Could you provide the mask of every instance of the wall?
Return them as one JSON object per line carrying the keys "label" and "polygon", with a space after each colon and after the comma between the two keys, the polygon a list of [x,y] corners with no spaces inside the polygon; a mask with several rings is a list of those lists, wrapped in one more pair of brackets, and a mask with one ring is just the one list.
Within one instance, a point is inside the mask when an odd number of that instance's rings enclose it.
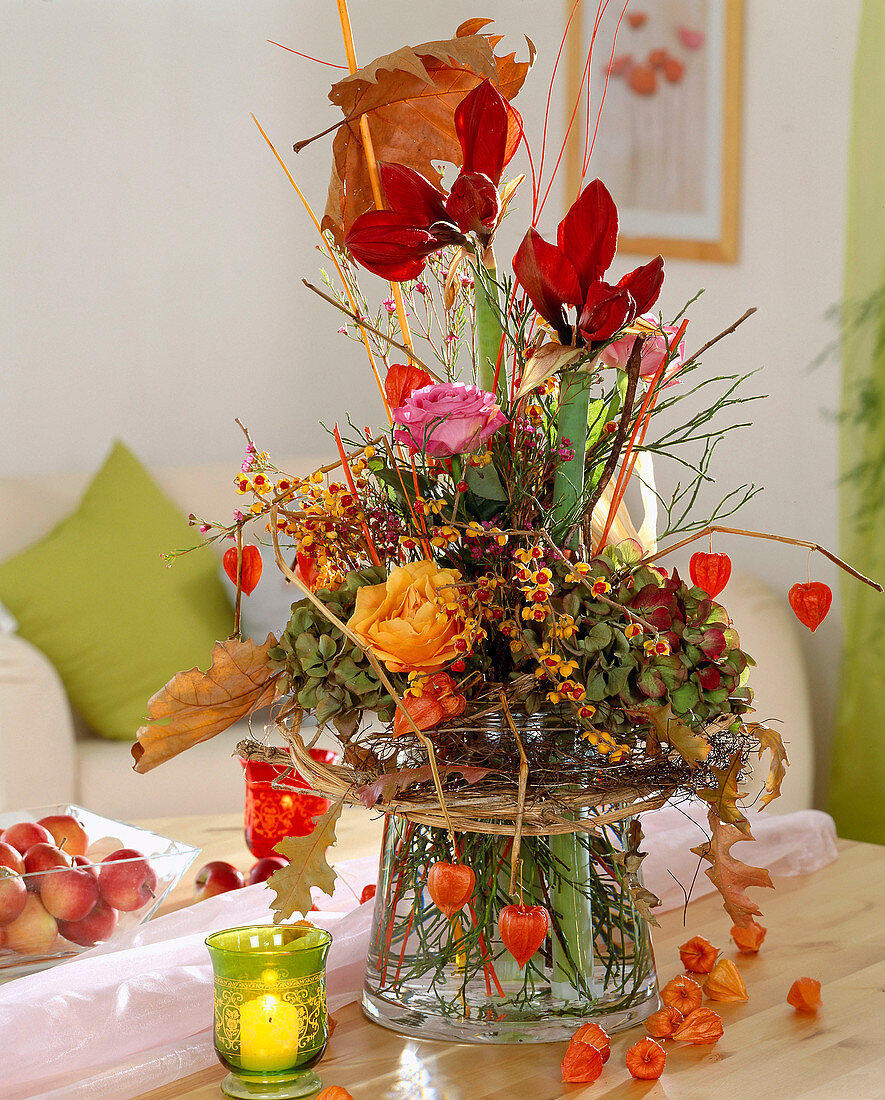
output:
{"label": "wall", "polygon": [[[265,43],[268,38],[339,63],[343,62],[334,5],[275,0],[89,0],[22,0],[0,6],[4,61],[0,74],[4,292],[0,299],[4,351],[2,475],[96,466],[113,436],[121,436],[154,465],[239,460],[243,440],[232,419],[240,415],[264,447],[279,454],[326,449],[319,422],[342,416],[342,392],[357,422],[375,420],[379,410],[370,375],[354,348],[335,333],[338,321],[299,284],[312,273],[313,230],[248,115],[257,114],[318,210],[322,208],[330,158],[326,139],[295,157],[290,143],[335,121],[324,94],[330,70]],[[760,312],[709,360],[718,373],[764,367],[758,386],[772,398],[753,407],[754,428],[729,441],[720,466],[725,481],[750,479],[767,487],[741,515],[741,524],[837,545],[836,431],[824,414],[838,405],[838,370],[834,361],[811,373],[807,366],[834,335],[825,314],[840,296],[847,127],[859,0],[746,0],[741,257],[735,266],[670,261],[661,308],[674,312],[702,285],[708,291],[692,311],[689,347],[696,347],[754,303]],[[406,43],[444,36],[478,7],[461,0],[439,7],[392,0],[352,0],[358,50],[363,61]],[[535,39],[541,56],[520,105],[529,125],[537,127],[558,32],[548,4],[513,0],[479,7]],[[805,647],[813,670],[821,751],[824,755],[835,689],[839,632],[836,612]],[[742,565],[782,588],[806,577],[804,552],[733,540],[720,543]],[[833,583],[834,571],[816,562],[814,575]]]}

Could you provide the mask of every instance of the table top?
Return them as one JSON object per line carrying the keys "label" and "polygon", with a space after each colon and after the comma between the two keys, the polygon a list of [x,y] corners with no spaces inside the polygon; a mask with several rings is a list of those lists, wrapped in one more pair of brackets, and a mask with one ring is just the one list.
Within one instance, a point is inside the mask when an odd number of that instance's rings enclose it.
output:
{"label": "table top", "polygon": [[[335,1012],[338,1026],[318,1070],[326,1085],[342,1085],[358,1100],[571,1100],[575,1098],[657,1100],[663,1097],[696,1100],[733,1096],[739,1100],[849,1100],[885,1097],[885,927],[882,918],[885,847],[839,841],[839,861],[809,876],[775,879],[776,891],[756,891],[768,935],[759,955],[739,955],[729,937],[730,922],[716,893],[692,902],[687,909],[663,913],[653,938],[661,984],[682,972],[677,945],[700,932],[737,962],[750,994],[748,1004],[718,1004],[726,1034],[714,1047],[665,1043],[669,1059],[659,1082],[633,1083],[624,1065],[625,1051],[646,1033],[638,1027],[612,1037],[612,1056],[595,1085],[562,1085],[559,1068],[566,1044],[504,1046],[446,1043],[402,1037],[365,1020],[357,1003]],[[250,863],[237,817],[163,819],[149,824],[163,833],[203,847],[202,860],[227,859],[247,871]],[[339,825],[336,858],[351,858],[377,851],[381,825],[361,809],[349,809]],[[221,1064],[144,1094],[135,1100],[220,1100]],[[799,1014],[786,1004],[786,994],[795,978],[807,975],[821,980],[823,1006],[816,1015]],[[167,908],[176,908],[190,900],[192,873],[169,900]]]}

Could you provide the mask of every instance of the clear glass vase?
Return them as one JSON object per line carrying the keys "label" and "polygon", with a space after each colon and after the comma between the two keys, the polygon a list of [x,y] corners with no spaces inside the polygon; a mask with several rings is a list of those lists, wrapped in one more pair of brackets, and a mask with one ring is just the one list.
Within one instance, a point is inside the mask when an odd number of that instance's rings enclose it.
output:
{"label": "clear glass vase", "polygon": [[[399,1032],[427,1038],[482,1042],[547,1042],[567,1040],[582,1022],[595,1021],[611,1032],[639,1023],[659,1007],[654,961],[647,920],[634,907],[629,888],[639,886],[638,875],[625,869],[623,857],[630,819],[603,826],[595,835],[580,831],[554,836],[523,836],[521,843],[522,904],[545,906],[550,916],[550,930],[542,946],[521,970],[503,945],[497,925],[501,909],[520,900],[509,895],[511,837],[459,832],[457,854],[446,831],[400,818],[387,818],[363,996],[364,1011],[376,1022]],[[451,921],[435,906],[426,888],[427,867],[440,860],[467,864],[476,872],[476,886],[468,903]]]}

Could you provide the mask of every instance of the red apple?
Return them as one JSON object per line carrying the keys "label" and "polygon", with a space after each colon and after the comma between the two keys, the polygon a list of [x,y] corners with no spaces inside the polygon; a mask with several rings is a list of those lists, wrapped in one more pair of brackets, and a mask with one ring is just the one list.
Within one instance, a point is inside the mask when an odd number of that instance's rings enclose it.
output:
{"label": "red apple", "polygon": [[24,856],[24,864],[26,873],[33,873],[51,870],[57,868],[72,868],[72,857],[53,845],[40,842],[28,849]]}
{"label": "red apple", "polygon": [[21,874],[24,873],[24,862],[19,852],[12,845],[0,840],[0,867],[7,867]]}
{"label": "red apple", "polygon": [[86,917],[77,921],[59,920],[58,931],[66,939],[80,946],[91,947],[110,938],[117,925],[118,917],[117,911],[100,898],[96,905]]}
{"label": "red apple", "polygon": [[134,849],[122,848],[110,854],[103,860],[99,869],[99,883],[102,897],[109,905],[118,910],[128,912],[138,910],[156,896],[157,876],[144,854]]}
{"label": "red apple", "polygon": [[18,918],[24,910],[28,894],[24,880],[21,875],[7,867],[1,867],[0,872],[0,926],[10,923]]}
{"label": "red apple", "polygon": [[235,889],[242,888],[245,884],[244,875],[232,865],[224,861],[211,861],[205,865],[198,871],[195,881],[194,898],[198,901]]}
{"label": "red apple", "polygon": [[248,877],[247,884],[251,885],[264,882],[277,870],[287,865],[288,861],[283,856],[268,856],[258,860],[251,869]]}
{"label": "red apple", "polygon": [[73,863],[74,867],[87,871],[97,882],[99,878],[99,870],[98,866],[89,860],[86,856],[80,855],[73,855]]}
{"label": "red apple", "polygon": [[23,856],[30,848],[39,843],[52,845],[54,839],[51,833],[41,825],[31,822],[20,822],[10,826],[0,835],[0,839],[14,848]]}
{"label": "red apple", "polygon": [[47,911],[58,920],[69,922],[80,921],[91,912],[99,900],[99,884],[95,877],[85,870],[70,868],[41,876],[39,887],[40,898]]}
{"label": "red apple", "polygon": [[57,927],[55,919],[48,913],[39,898],[32,894],[28,894],[23,911],[18,918],[6,926],[7,939],[6,947],[23,954],[36,954],[41,955],[49,953],[55,944],[57,937]]}
{"label": "red apple", "polygon": [[39,819],[38,823],[50,832],[57,847],[64,850],[69,856],[84,855],[89,845],[88,837],[83,827],[73,815],[52,815]]}

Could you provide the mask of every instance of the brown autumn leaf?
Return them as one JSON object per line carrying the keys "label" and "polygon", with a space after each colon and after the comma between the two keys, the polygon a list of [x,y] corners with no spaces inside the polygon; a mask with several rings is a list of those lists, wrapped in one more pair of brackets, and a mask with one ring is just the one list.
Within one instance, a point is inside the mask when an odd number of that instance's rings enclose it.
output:
{"label": "brown autumn leaf", "polygon": [[270,633],[262,646],[249,639],[230,639],[214,644],[210,668],[204,673],[198,667],[178,673],[148,701],[150,724],[139,728],[132,750],[135,771],[145,773],[194,745],[212,738],[249,713],[270,705],[274,698],[278,673],[268,658],[268,650],[277,644],[274,636]]}
{"label": "brown autumn leaf", "polygon": [[766,750],[770,752],[769,772],[765,784],[765,793],[759,801],[762,809],[781,794],[781,785],[786,773],[786,767],[790,765],[781,736],[777,731],[754,723],[747,726],[748,732],[758,740],[760,746],[758,754],[760,760]]}
{"label": "brown autumn leaf", "polygon": [[749,836],[749,825],[737,802],[746,796],[746,791],[739,789],[738,784],[740,780],[743,761],[742,752],[737,752],[725,768],[710,767],[718,782],[716,788],[701,788],[696,791],[697,795],[708,803],[721,821],[731,824],[740,830],[745,836]]}
{"label": "brown autumn leaf", "polygon": [[[375,206],[360,130],[360,117],[367,115],[376,159],[409,166],[439,186],[443,179],[433,161],[444,161],[460,167],[462,154],[454,126],[454,111],[461,99],[484,79],[491,79],[508,102],[519,92],[534,58],[534,46],[529,42],[529,61],[517,62],[514,54],[495,56],[494,49],[501,37],[478,33],[488,21],[472,20],[457,29],[454,39],[428,42],[414,47],[404,47],[375,61],[332,85],[328,98],[344,113],[346,122],[338,128],[333,143],[333,162],[329,191],[322,224],[340,244],[356,217]],[[519,142],[517,121],[512,117],[511,149]]]}
{"label": "brown autumn leaf", "polygon": [[[363,805],[370,808],[380,801],[388,802],[399,793],[410,786],[431,781],[432,773],[430,766],[417,767],[384,774],[372,782],[361,787],[355,791],[355,795]],[[456,773],[461,775],[468,784],[474,784],[490,773],[490,769],[464,765],[443,765],[438,767],[440,776]]]}
{"label": "brown autumn leaf", "polygon": [[569,365],[586,354],[586,348],[576,348],[562,345],[554,341],[548,341],[535,350],[525,365],[515,399],[519,399],[534,390],[564,367]]}
{"label": "brown autumn leaf", "polygon": [[307,836],[289,837],[277,844],[274,850],[289,860],[287,865],[274,872],[268,880],[268,885],[275,891],[276,897],[271,903],[275,925],[291,918],[296,912],[305,917],[312,907],[311,887],[316,886],[331,897],[337,875],[326,859],[327,849],[336,843],[335,827],[343,809],[343,802],[338,802],[317,820],[315,830]]}
{"label": "brown autumn leaf", "polygon": [[710,752],[710,742],[700,733],[692,729],[673,713],[671,708],[669,704],[663,706],[647,707],[642,710],[652,726],[652,735],[660,744],[669,744],[678,751],[691,768],[704,761]]}
{"label": "brown autumn leaf", "polygon": [[768,870],[743,863],[730,854],[732,846],[739,841],[755,839],[748,832],[744,833],[731,824],[720,821],[711,810],[707,816],[712,835],[711,840],[691,849],[693,853],[712,863],[705,873],[723,896],[725,908],[737,926],[746,927],[754,915],[761,915],[761,910],[746,894],[746,888],[752,886],[774,888]]}

